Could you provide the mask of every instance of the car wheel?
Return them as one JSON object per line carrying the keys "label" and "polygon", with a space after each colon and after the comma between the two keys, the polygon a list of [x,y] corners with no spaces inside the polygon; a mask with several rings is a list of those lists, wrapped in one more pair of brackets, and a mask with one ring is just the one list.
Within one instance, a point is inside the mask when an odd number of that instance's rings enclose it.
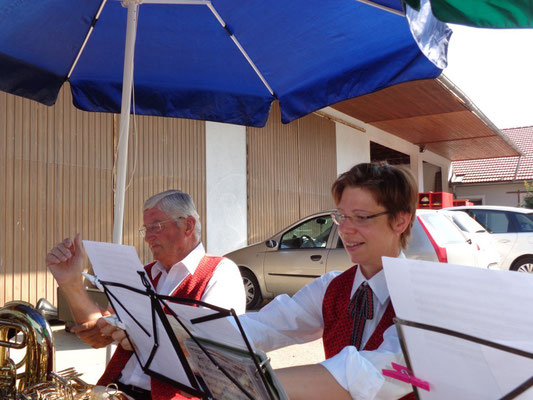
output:
{"label": "car wheel", "polygon": [[246,309],[254,309],[258,307],[262,301],[262,297],[259,285],[257,280],[254,274],[250,271],[245,269],[241,269],[241,273],[245,290],[246,296]]}
{"label": "car wheel", "polygon": [[527,257],[517,260],[512,264],[511,269],[515,271],[529,273],[533,273],[533,257]]}

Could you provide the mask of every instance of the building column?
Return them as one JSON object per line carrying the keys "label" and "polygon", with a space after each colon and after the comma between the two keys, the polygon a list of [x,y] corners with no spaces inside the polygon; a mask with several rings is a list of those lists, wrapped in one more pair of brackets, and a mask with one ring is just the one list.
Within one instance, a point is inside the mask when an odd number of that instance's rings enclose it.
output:
{"label": "building column", "polygon": [[206,126],[206,219],[202,228],[206,230],[207,245],[206,249],[211,255],[222,255],[247,245],[247,199],[246,176],[246,127],[242,126],[212,122],[207,121]]}
{"label": "building column", "polygon": [[424,192],[424,178],[423,159],[419,155],[418,151],[410,152],[410,165],[411,171],[416,179],[417,180],[418,190],[419,193]]}
{"label": "building column", "polygon": [[336,122],[336,141],[337,163],[337,175],[347,171],[356,164],[370,161],[370,142],[367,135],[355,129],[341,123]]}

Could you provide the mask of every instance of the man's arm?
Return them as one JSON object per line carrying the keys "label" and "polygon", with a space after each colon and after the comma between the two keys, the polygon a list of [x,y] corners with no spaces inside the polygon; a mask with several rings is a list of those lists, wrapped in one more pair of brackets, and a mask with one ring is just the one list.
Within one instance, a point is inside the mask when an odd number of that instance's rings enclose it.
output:
{"label": "man's arm", "polygon": [[325,399],[346,400],[351,400],[352,398],[349,393],[339,384],[326,368],[318,364],[313,365],[306,365],[279,369],[275,371],[290,400],[321,400]]}
{"label": "man's arm", "polygon": [[72,332],[76,333],[84,342],[94,347],[102,347],[113,341],[100,333],[100,328],[96,326],[96,321],[102,316],[102,312],[97,304],[91,300],[84,285],[82,273],[88,258],[82,243],[80,234],[77,234],[72,241],[69,237],[55,246],[46,256],[46,265],[56,280],[64,295],[68,303],[74,319],[78,325],[72,328]]}

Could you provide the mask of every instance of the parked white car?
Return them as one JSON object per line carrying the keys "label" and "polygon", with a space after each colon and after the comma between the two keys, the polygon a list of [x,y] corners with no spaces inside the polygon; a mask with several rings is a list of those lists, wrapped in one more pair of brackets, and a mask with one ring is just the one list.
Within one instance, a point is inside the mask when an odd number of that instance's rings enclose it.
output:
{"label": "parked white car", "polygon": [[466,212],[479,223],[484,226],[494,239],[494,245],[501,257],[500,268],[506,270],[508,269],[523,272],[533,273],[533,210],[524,208],[499,206],[459,206],[446,209],[449,210],[458,210]]}
{"label": "parked white car", "polygon": [[491,269],[499,269],[500,267],[501,257],[495,248],[494,241],[495,240],[485,228],[465,212],[461,211],[457,211],[441,210],[441,212],[451,219],[454,223],[463,233],[467,237],[478,247],[478,266],[485,267]]}
{"label": "parked white car", "polygon": [[453,264],[487,268],[489,264],[486,264],[479,245],[475,242],[458,227],[447,214],[441,210],[418,209],[416,215],[422,227],[428,231],[428,235],[439,257],[439,261]]}

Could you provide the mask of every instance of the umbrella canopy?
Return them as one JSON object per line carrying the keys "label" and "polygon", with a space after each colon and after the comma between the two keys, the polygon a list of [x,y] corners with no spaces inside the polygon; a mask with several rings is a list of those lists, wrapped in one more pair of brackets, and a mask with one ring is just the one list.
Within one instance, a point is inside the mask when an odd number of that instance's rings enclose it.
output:
{"label": "umbrella canopy", "polygon": [[[134,74],[135,112],[139,114],[192,118],[262,127],[266,122],[272,101],[279,99],[283,121],[287,122],[339,101],[372,92],[394,84],[410,80],[436,77],[442,72],[423,56],[413,39],[406,18],[354,0],[267,0],[212,0],[181,1],[186,4],[142,4],[139,8]],[[50,105],[54,103],[61,86],[67,79],[70,83],[75,105],[85,111],[120,112],[127,11],[118,0],[84,0],[0,0],[0,89]],[[400,0],[376,1],[396,10],[403,10]]]}
{"label": "umbrella canopy", "polygon": [[515,0],[511,1],[493,0],[405,0],[405,3],[418,10],[424,1],[430,1],[433,13],[437,19],[445,22],[465,25],[474,27],[497,28],[518,28],[533,27],[533,0]]}
{"label": "umbrella canopy", "polygon": [[[50,105],[54,104],[62,84],[69,80],[75,106],[86,111],[121,112],[117,165],[117,182],[115,204],[113,242],[120,243],[122,239],[123,211],[126,174],[129,113],[198,119],[254,126],[265,126],[272,101],[279,100],[283,122],[288,122],[329,105],[406,81],[436,77],[442,72],[420,52],[404,17],[400,0],[329,0],[85,0],[0,0],[0,89]],[[132,80],[135,100],[131,107]]]}

